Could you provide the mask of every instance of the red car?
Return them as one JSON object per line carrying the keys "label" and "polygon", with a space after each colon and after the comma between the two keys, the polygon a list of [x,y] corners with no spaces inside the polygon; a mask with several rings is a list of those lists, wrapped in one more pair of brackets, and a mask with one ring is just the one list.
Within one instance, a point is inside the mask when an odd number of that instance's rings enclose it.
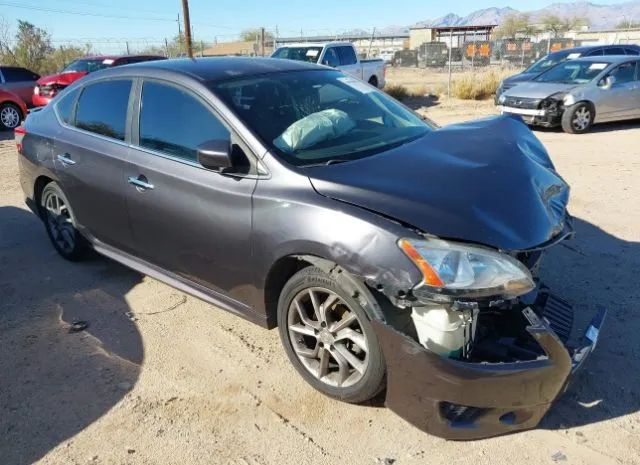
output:
{"label": "red car", "polygon": [[0,89],[0,129],[13,129],[19,126],[26,116],[28,111],[24,101],[16,94],[12,92]]}
{"label": "red car", "polygon": [[49,103],[53,97],[70,84],[84,76],[92,72],[109,67],[135,63],[139,62],[166,59],[165,57],[149,55],[138,55],[134,56],[97,56],[80,58],[71,63],[58,74],[41,77],[34,88],[32,99],[33,106],[43,106]]}

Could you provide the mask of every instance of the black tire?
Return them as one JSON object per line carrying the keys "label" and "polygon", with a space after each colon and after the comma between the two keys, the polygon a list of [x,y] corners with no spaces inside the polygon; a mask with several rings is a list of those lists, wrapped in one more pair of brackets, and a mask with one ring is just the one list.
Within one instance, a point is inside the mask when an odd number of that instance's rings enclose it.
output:
{"label": "black tire", "polygon": [[53,246],[62,257],[70,261],[77,261],[85,257],[89,248],[86,240],[76,228],[75,218],[69,202],[66,196],[58,184],[54,182],[50,182],[44,188],[40,197],[40,209],[45,228]]}
{"label": "black tire", "polygon": [[[0,104],[0,129],[8,130],[12,130],[19,126],[24,118],[22,111],[18,106],[14,104],[9,102],[4,103]],[[13,118],[10,117],[13,115]]]}
{"label": "black tire", "polygon": [[378,80],[376,76],[371,76],[368,82],[371,85],[377,88],[378,86]]}
{"label": "black tire", "polygon": [[575,134],[582,134],[588,132],[592,127],[595,116],[595,110],[592,105],[587,102],[579,102],[565,109],[561,120],[562,128],[566,133]]}
{"label": "black tire", "polygon": [[[307,267],[296,273],[285,285],[280,295],[278,306],[278,323],[281,340],[289,359],[301,376],[313,387],[326,395],[346,402],[355,403],[363,402],[377,395],[384,388],[386,380],[386,368],[382,351],[367,314],[360,304],[338,284],[336,279],[316,267]],[[348,319],[357,319],[350,327],[341,329],[337,336],[328,343],[321,333],[316,332],[317,336],[302,336],[290,330],[290,318],[296,318],[300,313],[293,309],[295,297],[302,295],[310,290],[321,297],[325,289],[328,296],[336,296],[340,299],[327,307],[325,323],[318,330],[325,331],[338,326]],[[349,350],[364,358],[365,366],[361,371],[354,368],[346,382],[332,386],[330,376],[335,380],[341,378],[338,357],[343,361],[348,360],[341,356],[350,341],[343,345],[346,340],[338,341],[340,335],[345,329],[356,333],[361,341],[363,335],[367,350],[363,351],[352,342]],[[302,339],[310,340],[311,345],[315,344],[317,351],[327,350],[326,375],[318,377],[322,356],[318,355],[316,374],[312,373],[312,369],[304,364],[294,348],[294,343],[299,349]],[[342,320],[331,320],[337,312],[342,312]],[[299,336],[300,340],[292,341],[291,334],[295,337]],[[358,379],[348,386],[348,381],[353,378]],[[303,358],[309,364],[311,359]],[[321,324],[319,319],[313,323]]]}

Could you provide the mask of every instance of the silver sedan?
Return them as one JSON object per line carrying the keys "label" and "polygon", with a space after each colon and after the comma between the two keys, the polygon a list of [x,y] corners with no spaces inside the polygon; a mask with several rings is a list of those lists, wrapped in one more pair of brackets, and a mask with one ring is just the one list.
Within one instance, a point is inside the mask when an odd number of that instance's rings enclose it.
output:
{"label": "silver sedan", "polygon": [[537,77],[532,81],[520,84],[503,93],[499,98],[498,105],[500,112],[520,115],[528,124],[548,127],[561,126],[565,132],[578,134],[588,132],[593,124],[640,118],[640,58],[627,56],[603,56],[585,58],[562,62]]}

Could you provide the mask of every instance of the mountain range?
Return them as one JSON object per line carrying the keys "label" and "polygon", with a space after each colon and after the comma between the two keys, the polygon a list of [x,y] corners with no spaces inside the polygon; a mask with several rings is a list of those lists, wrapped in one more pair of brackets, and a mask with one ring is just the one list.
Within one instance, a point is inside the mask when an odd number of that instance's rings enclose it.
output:
{"label": "mountain range", "polygon": [[[563,18],[580,16],[587,18],[591,29],[598,30],[613,28],[621,23],[630,21],[635,22],[640,22],[640,0],[635,0],[617,4],[604,5],[586,1],[582,1],[563,3],[555,3],[541,9],[526,11],[530,15],[533,22],[548,14],[552,14]],[[524,12],[510,7],[499,8],[491,7],[475,11],[465,16],[451,13],[438,18],[428,19],[414,23],[409,27],[432,26],[449,26],[501,24],[508,15]],[[408,32],[409,26],[389,26],[377,31],[381,33],[392,34],[400,32]]]}

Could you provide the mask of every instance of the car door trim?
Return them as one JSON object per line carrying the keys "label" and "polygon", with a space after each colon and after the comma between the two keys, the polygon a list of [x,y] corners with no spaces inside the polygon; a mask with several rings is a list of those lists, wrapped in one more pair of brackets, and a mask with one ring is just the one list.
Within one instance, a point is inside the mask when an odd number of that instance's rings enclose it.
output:
{"label": "car door trim", "polygon": [[269,327],[266,315],[258,312],[251,307],[230,297],[157,266],[98,240],[92,237],[91,241],[95,251],[123,265],[160,281],[174,288],[191,295],[226,311],[230,312],[268,329]]}

